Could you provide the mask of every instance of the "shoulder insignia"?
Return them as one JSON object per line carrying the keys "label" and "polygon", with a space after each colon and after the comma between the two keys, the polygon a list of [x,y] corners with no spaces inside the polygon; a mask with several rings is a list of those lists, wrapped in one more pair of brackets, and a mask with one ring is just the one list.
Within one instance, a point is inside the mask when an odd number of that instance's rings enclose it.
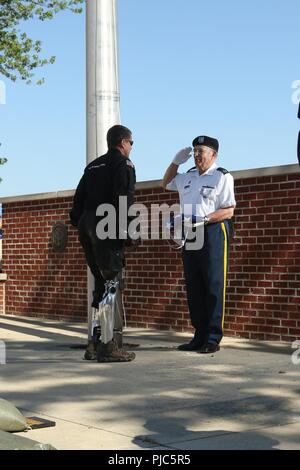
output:
{"label": "shoulder insignia", "polygon": [[134,169],[135,167],[131,160],[130,161],[127,157],[126,161],[127,165],[132,168]]}
{"label": "shoulder insignia", "polygon": [[225,174],[229,173],[229,171],[221,167],[220,167],[216,169],[218,170],[216,171],[219,171],[225,175]]}
{"label": "shoulder insignia", "polygon": [[104,162],[103,164],[95,165],[89,165],[87,168],[87,170],[96,169],[96,168],[105,167],[106,165]]}
{"label": "shoulder insignia", "polygon": [[193,167],[186,172],[188,173],[196,170],[196,167],[197,166]]}

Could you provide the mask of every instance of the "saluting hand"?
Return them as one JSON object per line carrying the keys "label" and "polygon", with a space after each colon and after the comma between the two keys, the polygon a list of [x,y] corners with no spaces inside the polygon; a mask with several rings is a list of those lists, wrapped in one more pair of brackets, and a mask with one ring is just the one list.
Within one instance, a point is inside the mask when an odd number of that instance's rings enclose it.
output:
{"label": "saluting hand", "polygon": [[172,163],[173,163],[179,166],[180,165],[188,161],[188,159],[192,156],[191,151],[192,153],[192,147],[187,147],[181,150],[177,153],[172,161]]}

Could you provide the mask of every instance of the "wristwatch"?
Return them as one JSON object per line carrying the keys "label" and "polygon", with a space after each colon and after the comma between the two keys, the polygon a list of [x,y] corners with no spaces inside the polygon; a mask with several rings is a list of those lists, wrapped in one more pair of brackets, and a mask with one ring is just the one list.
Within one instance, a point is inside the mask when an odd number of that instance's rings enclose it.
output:
{"label": "wristwatch", "polygon": [[207,225],[208,224],[210,220],[208,216],[205,215],[203,219],[204,221],[204,225]]}

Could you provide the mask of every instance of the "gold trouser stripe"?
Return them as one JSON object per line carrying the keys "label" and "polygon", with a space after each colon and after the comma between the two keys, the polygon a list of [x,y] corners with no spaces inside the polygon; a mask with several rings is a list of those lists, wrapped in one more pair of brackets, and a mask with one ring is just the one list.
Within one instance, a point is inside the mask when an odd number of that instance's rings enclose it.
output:
{"label": "gold trouser stripe", "polygon": [[223,296],[223,302],[222,321],[222,331],[224,330],[225,312],[226,289],[227,273],[227,243],[228,243],[227,239],[227,235],[226,228],[224,223],[221,223],[221,227],[224,235],[224,277]]}

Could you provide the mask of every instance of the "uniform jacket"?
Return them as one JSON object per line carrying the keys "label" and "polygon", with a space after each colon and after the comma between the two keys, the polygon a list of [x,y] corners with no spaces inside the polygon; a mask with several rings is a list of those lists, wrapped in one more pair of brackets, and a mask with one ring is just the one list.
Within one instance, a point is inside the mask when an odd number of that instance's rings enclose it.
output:
{"label": "uniform jacket", "polygon": [[193,215],[202,217],[222,208],[236,206],[234,191],[234,181],[232,176],[227,170],[220,168],[214,163],[205,173],[200,174],[196,167],[183,174],[177,174],[166,187],[166,189],[178,191],[179,195],[182,212],[185,216],[189,216]]}
{"label": "uniform jacket", "polygon": [[105,203],[111,204],[115,207],[118,215],[119,201],[119,196],[127,196],[127,206],[133,205],[134,199],[134,193],[136,180],[135,169],[133,164],[130,159],[123,156],[116,148],[108,151],[105,155],[99,157],[90,163],[86,168],[76,190],[73,201],[73,206],[70,212],[70,217],[72,225],[77,227],[81,217],[85,211],[96,210],[99,205]]}

